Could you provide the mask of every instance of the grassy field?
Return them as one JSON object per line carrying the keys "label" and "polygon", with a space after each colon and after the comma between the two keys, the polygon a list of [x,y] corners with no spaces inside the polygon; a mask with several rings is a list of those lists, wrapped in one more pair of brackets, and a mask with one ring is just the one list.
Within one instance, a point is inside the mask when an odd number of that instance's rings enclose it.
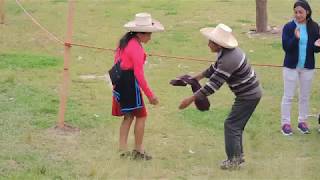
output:
{"label": "grassy field", "polygon": [[[66,118],[66,122],[82,130],[76,133],[60,133],[52,128],[56,125],[59,102],[59,90],[61,82],[63,61],[63,47],[51,39],[31,22],[13,0],[6,0],[6,24],[0,26],[0,179],[184,179],[319,179],[320,155],[319,133],[315,132],[318,126],[315,118],[310,118],[311,135],[302,135],[296,130],[297,122],[297,99],[293,102],[292,117],[294,136],[284,137],[280,132],[280,103],[283,89],[281,68],[254,67],[264,88],[264,97],[248,124],[244,136],[246,163],[240,171],[220,171],[219,162],[225,158],[223,130],[223,123],[232,105],[234,96],[226,86],[210,98],[211,108],[209,112],[199,112],[193,106],[183,111],[178,111],[178,105],[183,98],[192,94],[190,89],[171,87],[168,83],[172,78],[185,73],[193,74],[207,68],[210,63],[186,61],[154,57],[149,57],[145,70],[150,85],[160,100],[160,105],[153,107],[148,105],[149,114],[145,137],[146,148],[155,158],[150,162],[139,162],[119,159],[118,150],[118,130],[121,120],[111,116],[111,88],[102,78],[89,79],[81,78],[90,75],[101,77],[111,67],[113,60],[112,52],[72,47],[71,80]],[[215,55],[209,52],[206,41],[199,32],[200,28],[215,25],[222,22],[232,27],[242,49],[246,51],[251,63],[270,64],[281,65],[283,60],[280,35],[264,35],[250,36],[246,33],[255,26],[255,2],[250,0],[88,0],[77,0],[76,6],[73,41],[108,48],[115,48],[118,40],[125,31],[122,26],[138,12],[148,12],[165,25],[166,32],[153,35],[153,40],[145,46],[146,52],[170,55],[214,59]],[[26,9],[54,34],[63,39],[66,27],[67,0],[22,0]],[[269,0],[269,25],[280,27],[292,17],[293,0]],[[320,109],[320,78],[317,70],[314,81],[309,114],[317,114]],[[320,16],[320,5],[317,0],[309,0],[314,11],[313,18],[319,22]],[[133,141],[131,131],[130,148]]]}

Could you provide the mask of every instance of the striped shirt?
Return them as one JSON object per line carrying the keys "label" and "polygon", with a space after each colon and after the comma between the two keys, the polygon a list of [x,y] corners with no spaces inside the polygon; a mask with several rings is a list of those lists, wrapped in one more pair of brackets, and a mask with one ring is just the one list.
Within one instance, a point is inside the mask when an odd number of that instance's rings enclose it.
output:
{"label": "striped shirt", "polygon": [[203,73],[204,77],[209,78],[209,81],[200,89],[195,93],[196,98],[202,98],[210,95],[214,93],[226,82],[231,90],[237,98],[246,99],[256,99],[262,97],[262,91],[258,80],[254,71],[248,63],[246,56],[240,48],[236,48],[232,49],[223,49],[218,55],[216,63],[212,65],[207,69]]}

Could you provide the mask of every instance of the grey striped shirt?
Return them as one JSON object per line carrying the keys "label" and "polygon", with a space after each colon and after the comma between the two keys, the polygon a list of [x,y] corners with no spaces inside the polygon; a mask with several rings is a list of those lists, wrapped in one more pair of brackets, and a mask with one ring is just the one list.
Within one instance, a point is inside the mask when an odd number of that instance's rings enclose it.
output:
{"label": "grey striped shirt", "polygon": [[223,49],[218,55],[216,63],[212,65],[202,73],[207,78],[210,80],[200,89],[195,93],[196,98],[203,98],[204,96],[208,96],[212,94],[218,90],[222,86],[225,81],[231,90],[237,98],[246,99],[256,99],[262,97],[262,90],[259,82],[254,71],[248,63],[245,53],[239,48],[232,49]]}

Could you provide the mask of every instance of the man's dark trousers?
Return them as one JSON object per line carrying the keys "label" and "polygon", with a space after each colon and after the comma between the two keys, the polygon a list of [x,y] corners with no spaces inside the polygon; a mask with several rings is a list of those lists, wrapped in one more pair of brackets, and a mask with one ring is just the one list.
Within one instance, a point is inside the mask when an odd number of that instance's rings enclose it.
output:
{"label": "man's dark trousers", "polygon": [[247,123],[259,102],[260,98],[256,99],[252,99],[252,100],[236,98],[229,115],[224,124],[225,140],[226,155],[227,154],[229,160],[231,160],[235,158],[239,158],[242,156],[243,152],[242,141],[242,137],[243,131]]}

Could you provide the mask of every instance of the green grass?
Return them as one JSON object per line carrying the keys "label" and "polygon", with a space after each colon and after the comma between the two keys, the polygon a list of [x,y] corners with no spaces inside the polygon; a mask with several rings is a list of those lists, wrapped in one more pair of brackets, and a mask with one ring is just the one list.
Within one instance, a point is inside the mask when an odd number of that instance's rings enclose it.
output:
{"label": "green grass", "polygon": [[[227,172],[219,170],[219,162],[225,158],[223,128],[223,122],[230,110],[234,97],[226,85],[214,95],[209,97],[212,106],[208,112],[198,112],[194,106],[180,112],[177,107],[181,100],[191,94],[191,89],[169,86],[169,80],[184,73],[194,74],[207,68],[210,63],[186,61],[154,57],[148,57],[148,62],[145,66],[145,72],[150,85],[160,100],[160,104],[155,107],[147,105],[149,114],[145,135],[145,147],[155,158],[150,162],[138,162],[127,160],[120,160],[118,156],[118,130],[121,120],[111,116],[111,90],[103,78],[93,79],[82,79],[81,75],[90,75],[103,76],[112,65],[113,57],[112,52],[72,47],[70,66],[70,82],[65,122],[81,129],[81,132],[62,134],[52,128],[56,125],[59,102],[59,92],[62,80],[63,58],[63,46],[50,39],[28,19],[13,1],[6,1],[6,25],[0,25],[0,179],[318,179],[320,174],[318,170],[320,153],[319,136],[316,132],[317,124],[315,118],[310,118],[311,134],[306,136],[298,133],[295,128],[293,137],[284,137],[280,132],[280,103],[283,89],[281,68],[254,67],[264,89],[264,95],[256,111],[247,125],[244,135],[246,166],[239,171]],[[242,49],[246,51],[251,63],[282,65],[283,58],[280,35],[261,35],[250,38],[246,33],[255,26],[255,2],[251,0],[190,0],[186,1],[158,0],[108,0],[94,1],[76,1],[73,41],[101,47],[114,48],[125,31],[122,26],[138,12],[150,12],[154,18],[162,22],[167,30],[163,33],[153,33],[151,42],[145,45],[146,52],[177,56],[187,56],[214,60],[215,56],[208,49],[207,42],[199,32],[200,28],[224,23],[232,27]],[[67,9],[67,0],[32,0],[21,2],[42,24],[61,39],[65,36]],[[280,26],[288,21],[292,15],[293,0],[268,0],[269,25]],[[320,110],[319,75],[316,71],[310,105],[310,114],[316,114]],[[320,4],[315,0],[310,0],[313,10],[313,18],[318,21]],[[297,127],[297,99],[294,99],[292,111],[292,125]],[[133,132],[130,132],[129,145],[133,148]]]}
{"label": "green grass", "polygon": [[60,65],[62,61],[61,58],[50,57],[46,56],[42,56],[23,54],[1,54],[0,57],[1,61],[0,62],[0,69],[13,69],[15,70],[20,68],[21,69],[22,69],[45,68]]}

